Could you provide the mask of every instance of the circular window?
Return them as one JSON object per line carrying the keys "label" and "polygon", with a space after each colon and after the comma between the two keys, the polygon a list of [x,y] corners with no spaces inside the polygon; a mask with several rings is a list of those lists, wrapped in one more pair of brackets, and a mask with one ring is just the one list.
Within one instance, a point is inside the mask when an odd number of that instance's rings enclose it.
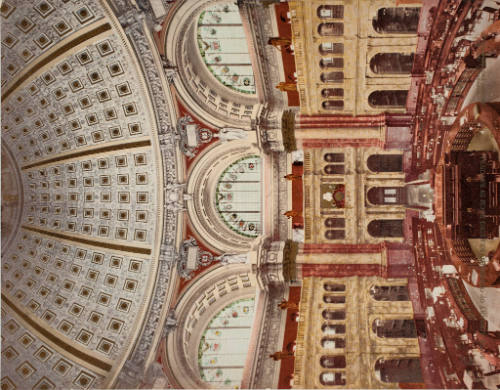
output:
{"label": "circular window", "polygon": [[201,377],[206,382],[217,388],[240,388],[248,348],[254,312],[254,298],[247,298],[231,303],[214,316],[205,330],[200,342],[198,354],[198,365]]}
{"label": "circular window", "polygon": [[248,45],[237,4],[231,3],[227,4],[218,4],[206,9],[200,16],[197,29],[198,45],[203,60],[210,71],[222,84],[236,91],[249,94],[256,94],[255,81],[250,56],[248,50]]}
{"label": "circular window", "polygon": [[261,221],[262,217],[261,180],[261,158],[255,155],[242,158],[233,163],[224,170],[218,181],[216,189],[216,207],[221,217],[227,226],[232,230],[246,237],[256,237],[262,233],[262,226]]}

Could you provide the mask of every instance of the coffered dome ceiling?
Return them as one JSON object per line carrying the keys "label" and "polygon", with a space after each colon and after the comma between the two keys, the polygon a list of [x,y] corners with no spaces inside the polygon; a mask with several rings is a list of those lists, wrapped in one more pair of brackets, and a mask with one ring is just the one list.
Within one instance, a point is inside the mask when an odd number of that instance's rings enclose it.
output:
{"label": "coffered dome ceiling", "polygon": [[28,1],[14,0],[2,2],[2,333],[2,389],[25,388],[36,389],[105,387],[115,379],[131,349],[145,320],[155,282],[162,211],[162,187],[161,160],[156,139],[157,125],[144,77],[132,47],[107,4],[96,0],[79,1],[57,0]]}
{"label": "coffered dome ceiling", "polygon": [[[423,387],[433,388],[492,387],[498,376],[498,315],[481,310],[494,305],[499,284],[498,129],[499,10],[494,1],[398,1],[340,2],[224,0],[5,0],[1,2],[1,283],[1,389],[202,388]],[[487,236],[480,232],[486,217]]]}

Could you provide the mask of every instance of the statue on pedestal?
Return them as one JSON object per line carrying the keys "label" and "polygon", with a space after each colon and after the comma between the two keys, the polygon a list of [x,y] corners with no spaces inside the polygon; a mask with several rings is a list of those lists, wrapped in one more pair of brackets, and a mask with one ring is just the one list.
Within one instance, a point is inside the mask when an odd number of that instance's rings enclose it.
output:
{"label": "statue on pedestal", "polygon": [[247,138],[248,136],[247,132],[244,130],[239,128],[225,127],[226,128],[221,128],[218,133],[214,134],[214,137],[218,137],[221,141],[242,140]]}
{"label": "statue on pedestal", "polygon": [[278,304],[278,307],[283,310],[288,309],[294,310],[298,310],[298,307],[296,303],[290,302],[286,300],[282,300],[282,302]]}
{"label": "statue on pedestal", "polygon": [[284,47],[286,48],[290,46],[292,42],[290,38],[276,37],[270,37],[267,43],[275,47],[280,47],[278,48]]}
{"label": "statue on pedestal", "polygon": [[244,253],[240,254],[224,254],[215,258],[214,260],[219,260],[223,264],[238,264],[247,263],[248,261],[248,254]]}
{"label": "statue on pedestal", "polygon": [[290,173],[290,174],[285,175],[284,178],[288,180],[295,181],[293,180],[298,180],[302,178],[302,176],[300,175]]}
{"label": "statue on pedestal", "polygon": [[292,358],[294,354],[292,353],[294,352],[282,351],[278,351],[271,355],[268,356],[272,358],[272,359],[276,361],[281,360],[285,358]]}
{"label": "statue on pedestal", "polygon": [[281,82],[275,87],[281,91],[297,91],[297,87],[296,83],[285,82]]}

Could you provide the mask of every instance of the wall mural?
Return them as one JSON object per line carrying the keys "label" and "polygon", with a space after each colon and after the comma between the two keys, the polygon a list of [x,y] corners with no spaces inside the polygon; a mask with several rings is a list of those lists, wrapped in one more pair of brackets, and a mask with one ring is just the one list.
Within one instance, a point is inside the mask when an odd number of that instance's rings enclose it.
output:
{"label": "wall mural", "polygon": [[217,388],[240,388],[249,342],[254,313],[254,298],[248,298],[231,303],[215,315],[205,330],[200,342],[198,354],[198,363],[201,379]]}
{"label": "wall mural", "polygon": [[261,221],[262,219],[261,177],[261,160],[259,156],[254,155],[240,159],[233,163],[222,173],[217,184],[216,191],[216,207],[225,224],[233,230],[242,235],[248,237],[257,237],[262,231]]}
{"label": "wall mural", "polygon": [[255,94],[255,81],[249,53],[248,46],[239,11],[236,4],[231,3],[229,4],[219,4],[207,9],[200,15],[197,32],[199,49],[205,63],[210,71],[221,83],[230,88],[239,92],[250,94]]}

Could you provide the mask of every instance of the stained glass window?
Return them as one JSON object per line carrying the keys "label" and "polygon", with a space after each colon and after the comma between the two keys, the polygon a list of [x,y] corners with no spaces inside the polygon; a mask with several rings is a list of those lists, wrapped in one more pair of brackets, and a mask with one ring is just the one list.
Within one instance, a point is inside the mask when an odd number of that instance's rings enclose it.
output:
{"label": "stained glass window", "polygon": [[216,189],[216,207],[225,224],[238,233],[244,236],[251,237],[256,237],[262,233],[262,213],[261,208],[262,204],[261,193],[261,158],[255,155],[243,158],[233,163],[225,169],[218,181]]}
{"label": "stained glass window", "polygon": [[201,378],[216,388],[240,388],[245,362],[247,355],[254,313],[254,298],[247,298],[231,303],[214,316],[204,332],[199,345],[198,362]]}
{"label": "stained glass window", "polygon": [[197,32],[199,49],[205,63],[212,74],[223,84],[230,88],[240,92],[251,94],[255,94],[255,81],[246,39],[238,6],[234,3],[215,5],[205,10],[199,18]]}

